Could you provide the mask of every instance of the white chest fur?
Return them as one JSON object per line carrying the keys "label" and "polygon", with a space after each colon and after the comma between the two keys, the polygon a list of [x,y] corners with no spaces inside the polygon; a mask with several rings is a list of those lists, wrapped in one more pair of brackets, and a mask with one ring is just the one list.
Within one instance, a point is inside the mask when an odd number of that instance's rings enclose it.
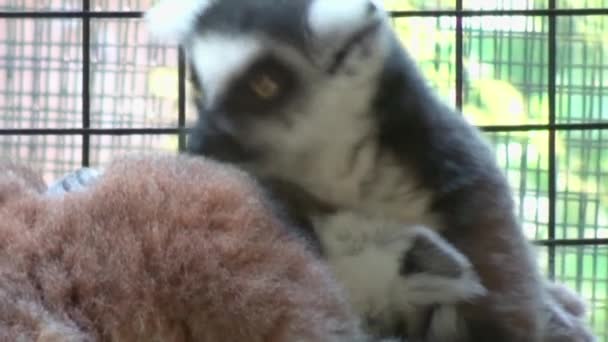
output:
{"label": "white chest fur", "polygon": [[399,232],[403,233],[403,226],[387,223],[373,222],[353,213],[340,213],[340,214],[317,218],[314,223],[316,232],[319,236],[328,261],[336,276],[346,288],[352,304],[356,310],[367,318],[380,323],[392,321],[395,314],[393,297],[389,295],[394,284],[398,279],[399,264],[403,253],[408,249],[410,239],[398,239]]}
{"label": "white chest fur", "polygon": [[[368,327],[379,333],[383,333],[391,329],[396,321],[407,320],[411,317],[416,317],[418,310],[438,303],[442,307],[431,320],[431,324],[437,331],[428,333],[447,333],[449,337],[461,333],[457,318],[448,306],[484,293],[484,289],[479,282],[468,260],[438,235],[426,227],[415,225],[405,225],[401,223],[369,217],[356,212],[343,212],[315,218],[314,225],[323,247],[329,264],[338,279],[346,289],[352,304],[358,312],[374,325]],[[401,271],[405,258],[413,258],[418,265],[415,273],[403,275]],[[414,256],[408,252],[415,251]]]}

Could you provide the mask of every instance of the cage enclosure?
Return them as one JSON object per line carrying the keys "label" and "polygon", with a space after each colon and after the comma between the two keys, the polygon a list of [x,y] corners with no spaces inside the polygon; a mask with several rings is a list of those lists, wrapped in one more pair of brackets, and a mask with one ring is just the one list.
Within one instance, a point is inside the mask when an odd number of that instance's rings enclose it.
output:
{"label": "cage enclosure", "polygon": [[[608,33],[608,0],[384,0],[400,38],[415,58],[435,89],[453,106],[461,109],[468,120],[482,128],[494,146],[497,157],[513,187],[517,210],[527,236],[536,242],[540,265],[548,275],[564,282],[584,296],[590,303],[590,322],[600,341],[608,342]],[[196,115],[189,105],[184,59],[178,48],[151,44],[140,15],[152,4],[153,0],[0,0],[0,157],[25,161],[37,167],[48,181],[82,165],[101,166],[115,155],[128,151],[179,150],[185,147],[185,129]]]}

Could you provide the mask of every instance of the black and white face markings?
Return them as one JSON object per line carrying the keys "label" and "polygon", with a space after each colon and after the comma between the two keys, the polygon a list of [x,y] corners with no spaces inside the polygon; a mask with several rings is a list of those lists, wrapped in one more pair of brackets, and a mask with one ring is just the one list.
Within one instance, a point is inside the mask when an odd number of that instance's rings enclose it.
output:
{"label": "black and white face markings", "polygon": [[[466,329],[473,341],[540,341],[539,309],[546,297],[528,244],[516,220],[508,184],[481,134],[433,93],[390,27],[387,14],[368,0],[162,0],[145,15],[153,34],[181,44],[186,50],[200,95],[196,98],[199,120],[189,143],[189,151],[237,164],[261,178],[290,183],[310,196],[287,195],[291,198],[316,198],[340,214],[356,212],[357,221],[341,221],[337,229],[333,214],[313,212],[299,213],[309,217],[329,262],[334,263],[345,255],[352,240],[363,246],[375,246],[370,237],[386,231],[395,234],[420,224],[439,231],[443,238],[470,261],[488,295],[479,296],[457,306],[458,315],[466,318]],[[420,267],[416,254],[407,259],[399,248],[365,255],[359,264],[369,268],[336,266],[336,272],[347,285],[354,284],[365,290],[361,297],[372,296],[374,288],[386,287],[396,278],[407,278]],[[401,283],[401,291],[393,291],[407,301],[409,288]],[[441,272],[449,276],[450,263],[440,263]],[[373,217],[375,224],[367,224],[359,217]],[[370,270],[379,272],[378,276],[368,277]],[[457,341],[444,336],[436,341]],[[445,317],[456,316],[456,311],[450,311]]]}
{"label": "black and white face markings", "polygon": [[[256,158],[256,168],[277,168],[276,158],[284,163],[282,172],[300,171],[328,140],[340,136],[344,143],[334,150],[323,152],[321,158],[330,159],[339,154],[341,160],[327,172],[336,173],[348,169],[347,158],[354,139],[360,140],[361,131],[369,135],[370,126],[365,116],[375,89],[374,81],[385,57],[389,45],[386,37],[385,13],[366,0],[352,1],[349,7],[338,1],[293,0],[289,1],[266,0],[252,1],[224,0],[220,1],[186,0],[178,8],[170,1],[162,1],[146,14],[153,35],[180,42],[189,55],[194,84],[200,91],[196,101],[201,119],[190,145],[191,150],[231,161]],[[267,155],[272,155],[271,162],[264,162]],[[167,13],[181,13],[168,18]],[[354,120],[352,116],[357,114],[361,117]]]}

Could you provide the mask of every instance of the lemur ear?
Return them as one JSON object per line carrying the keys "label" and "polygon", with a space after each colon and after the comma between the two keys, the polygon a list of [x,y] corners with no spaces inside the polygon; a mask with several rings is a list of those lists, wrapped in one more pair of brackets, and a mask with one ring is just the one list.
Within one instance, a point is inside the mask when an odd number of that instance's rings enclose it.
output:
{"label": "lemur ear", "polygon": [[158,0],[145,14],[144,18],[149,31],[154,39],[170,43],[181,43],[194,29],[198,18],[212,2],[212,0]]}
{"label": "lemur ear", "polygon": [[403,256],[400,269],[400,274],[406,276],[421,273],[449,278],[460,278],[466,270],[471,267],[467,259],[458,251],[436,233],[428,229],[420,228],[415,231],[411,247]]}

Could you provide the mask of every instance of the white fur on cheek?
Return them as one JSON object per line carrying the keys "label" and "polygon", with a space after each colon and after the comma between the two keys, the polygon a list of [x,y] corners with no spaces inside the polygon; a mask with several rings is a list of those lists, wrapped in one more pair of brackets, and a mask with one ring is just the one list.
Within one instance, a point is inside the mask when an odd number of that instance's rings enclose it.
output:
{"label": "white fur on cheek", "polygon": [[249,64],[262,50],[261,44],[253,38],[245,36],[232,36],[217,34],[195,37],[191,50],[191,57],[198,77],[203,87],[204,95],[207,100],[209,105],[213,105],[213,102],[217,95],[223,93],[231,79],[231,76],[240,74]]}
{"label": "white fur on cheek", "polygon": [[194,28],[196,20],[212,2],[211,0],[161,0],[144,14],[148,29],[153,37],[156,39],[169,42],[181,42],[184,37]]}

